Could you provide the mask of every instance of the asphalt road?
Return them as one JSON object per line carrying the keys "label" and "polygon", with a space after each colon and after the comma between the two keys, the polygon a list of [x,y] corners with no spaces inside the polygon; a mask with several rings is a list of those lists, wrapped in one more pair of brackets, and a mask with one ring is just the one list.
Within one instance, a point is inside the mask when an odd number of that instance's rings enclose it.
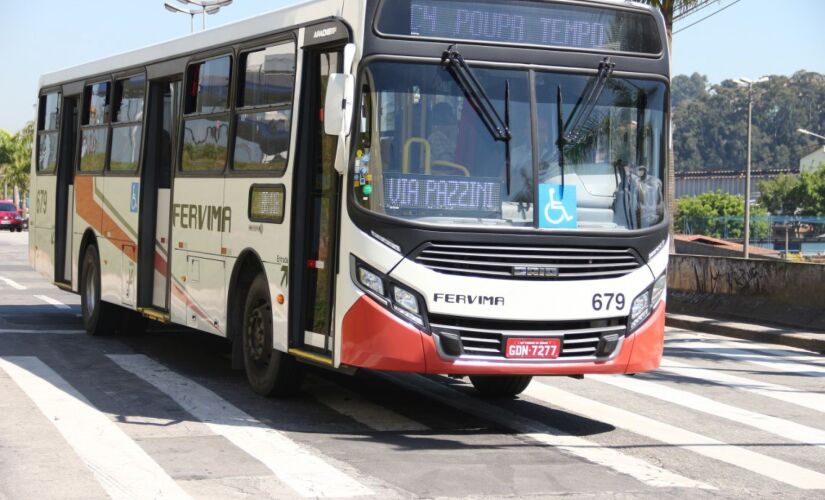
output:
{"label": "asphalt road", "polygon": [[517,400],[493,401],[477,398],[466,380],[366,372],[350,377],[313,369],[301,396],[288,399],[263,399],[249,391],[242,372],[230,370],[227,350],[220,339],[193,332],[153,331],[137,337],[90,338],[81,332],[78,296],[60,291],[31,270],[26,263],[27,233],[0,233],[0,498],[218,498],[222,499],[332,497],[391,498],[609,497],[620,498],[823,498],[825,479],[825,358],[804,351],[756,344],[681,330],[669,330],[662,370],[634,377],[539,378]]}

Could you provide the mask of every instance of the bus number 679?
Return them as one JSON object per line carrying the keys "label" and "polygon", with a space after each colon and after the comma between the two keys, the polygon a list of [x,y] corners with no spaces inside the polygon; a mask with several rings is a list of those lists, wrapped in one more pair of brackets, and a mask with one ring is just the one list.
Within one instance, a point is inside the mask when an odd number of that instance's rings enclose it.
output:
{"label": "bus number 679", "polygon": [[621,293],[595,293],[592,298],[592,306],[593,310],[599,311],[603,309],[607,311],[612,309],[617,310],[623,310],[625,305],[625,296]]}

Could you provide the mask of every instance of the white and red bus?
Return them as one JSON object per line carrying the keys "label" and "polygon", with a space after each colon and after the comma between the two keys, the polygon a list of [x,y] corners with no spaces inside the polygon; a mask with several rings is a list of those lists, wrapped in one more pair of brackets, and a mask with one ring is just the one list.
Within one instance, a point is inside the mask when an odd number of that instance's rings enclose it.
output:
{"label": "white and red bus", "polygon": [[467,376],[483,394],[513,395],[523,391],[532,376],[639,372],[656,368],[662,355],[668,239],[663,185],[669,133],[669,59],[663,19],[654,9],[626,1],[315,0],[167,42],[42,76],[31,182],[35,198],[30,237],[30,263],[60,287],[81,294],[84,328],[93,336],[141,327],[144,318],[187,326],[229,339],[235,367],[243,366],[256,393],[281,394],[297,390],[305,363],[351,372],[355,368]]}

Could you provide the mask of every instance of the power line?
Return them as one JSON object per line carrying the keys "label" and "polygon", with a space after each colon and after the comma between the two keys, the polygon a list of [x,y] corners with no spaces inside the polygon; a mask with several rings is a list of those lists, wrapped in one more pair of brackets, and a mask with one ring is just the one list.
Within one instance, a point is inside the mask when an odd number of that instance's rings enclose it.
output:
{"label": "power line", "polygon": [[674,35],[687,29],[719,13],[740,2],[742,0],[734,0],[729,4],[696,21],[692,23],[673,32]]}

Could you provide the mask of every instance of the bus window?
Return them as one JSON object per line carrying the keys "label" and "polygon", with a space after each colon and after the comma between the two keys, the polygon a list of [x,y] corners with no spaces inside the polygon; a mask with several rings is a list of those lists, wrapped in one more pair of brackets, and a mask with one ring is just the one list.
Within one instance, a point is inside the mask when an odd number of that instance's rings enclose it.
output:
{"label": "bus window", "polygon": [[106,148],[108,137],[108,127],[110,108],[109,82],[102,82],[86,86],[85,89],[80,167],[80,172],[102,172],[106,162]]}
{"label": "bus window", "polygon": [[291,41],[246,53],[241,56],[239,73],[241,80],[239,87],[237,124],[233,160],[233,168],[237,170],[262,170],[275,172],[280,175],[285,171],[288,156],[295,68],[295,43]]}
{"label": "bus window", "polygon": [[40,102],[38,120],[38,140],[37,171],[42,174],[53,173],[56,166],[58,134],[60,110],[60,92],[53,92],[40,97]]}
{"label": "bus window", "polygon": [[113,171],[124,172],[133,172],[137,170],[140,149],[144,103],[145,85],[145,76],[141,74],[127,79],[118,80],[115,84],[114,116],[113,120],[111,157],[109,169]]}
{"label": "bus window", "polygon": [[183,152],[181,166],[182,171],[218,172],[222,171],[226,163],[229,127],[229,107],[228,103],[231,69],[231,56],[224,56],[191,65],[188,70],[187,88],[185,104],[185,116],[183,130]]}

